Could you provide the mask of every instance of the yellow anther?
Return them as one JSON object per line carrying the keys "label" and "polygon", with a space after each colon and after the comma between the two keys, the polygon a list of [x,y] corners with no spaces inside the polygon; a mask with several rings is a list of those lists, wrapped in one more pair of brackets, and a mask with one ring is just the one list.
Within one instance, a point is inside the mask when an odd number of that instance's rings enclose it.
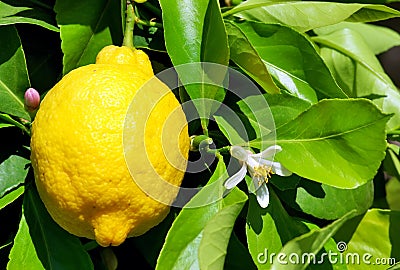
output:
{"label": "yellow anther", "polygon": [[272,167],[264,166],[266,165],[260,165],[262,166],[258,166],[254,167],[254,173],[253,177],[259,178],[259,183],[257,184],[261,185],[262,183],[263,182],[268,183],[268,180],[273,176],[271,175],[275,173],[272,171]]}

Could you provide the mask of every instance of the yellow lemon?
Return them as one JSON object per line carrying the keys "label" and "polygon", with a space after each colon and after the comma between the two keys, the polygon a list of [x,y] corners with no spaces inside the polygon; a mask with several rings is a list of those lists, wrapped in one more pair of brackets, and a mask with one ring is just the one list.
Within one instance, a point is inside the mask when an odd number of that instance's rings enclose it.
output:
{"label": "yellow lemon", "polygon": [[[70,72],[49,91],[41,104],[32,126],[31,155],[37,189],[49,213],[58,224],[72,234],[96,240],[101,246],[120,245],[127,237],[141,235],[162,221],[169,212],[169,205],[176,196],[186,168],[189,148],[189,140],[186,119],[179,103],[169,88],[154,77],[149,59],[143,51],[123,47],[107,46],[99,53],[95,64],[80,67]],[[149,86],[145,95],[139,95],[139,90],[148,81]],[[131,165],[140,169],[133,172],[129,169]]]}

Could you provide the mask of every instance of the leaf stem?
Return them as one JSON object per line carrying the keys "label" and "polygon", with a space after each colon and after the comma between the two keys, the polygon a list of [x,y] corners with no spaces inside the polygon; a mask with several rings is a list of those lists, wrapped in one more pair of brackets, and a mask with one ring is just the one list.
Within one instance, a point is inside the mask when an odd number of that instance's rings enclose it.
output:
{"label": "leaf stem", "polygon": [[11,117],[8,115],[4,114],[0,114],[0,119],[5,120],[6,122],[11,124],[19,128],[28,135],[30,136],[31,135],[30,131],[26,126],[19,122],[15,120]]}
{"label": "leaf stem", "polygon": [[126,19],[125,29],[123,41],[122,45],[128,47],[132,49],[135,49],[133,41],[133,32],[135,23],[135,19],[136,17],[134,13],[134,5],[132,1],[128,0],[127,0]]}
{"label": "leaf stem", "polygon": [[163,25],[160,23],[155,22],[151,20],[150,21],[146,21],[139,19],[141,18],[136,17],[135,22],[137,24],[143,25],[151,27],[163,28]]}

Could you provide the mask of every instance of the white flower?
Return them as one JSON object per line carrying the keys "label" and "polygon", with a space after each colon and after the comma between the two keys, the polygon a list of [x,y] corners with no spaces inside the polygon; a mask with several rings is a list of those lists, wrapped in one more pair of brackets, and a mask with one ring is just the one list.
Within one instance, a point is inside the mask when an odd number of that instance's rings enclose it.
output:
{"label": "white flower", "polygon": [[227,189],[232,189],[242,181],[248,171],[252,178],[256,193],[257,201],[262,208],[266,208],[269,203],[269,193],[267,185],[268,181],[272,176],[273,173],[282,176],[288,176],[293,174],[278,162],[272,161],[266,158],[272,159],[276,153],[281,151],[283,149],[278,145],[273,145],[260,153],[256,154],[239,146],[232,146],[230,150],[231,155],[237,159],[242,166],[240,170],[226,181],[224,185]]}

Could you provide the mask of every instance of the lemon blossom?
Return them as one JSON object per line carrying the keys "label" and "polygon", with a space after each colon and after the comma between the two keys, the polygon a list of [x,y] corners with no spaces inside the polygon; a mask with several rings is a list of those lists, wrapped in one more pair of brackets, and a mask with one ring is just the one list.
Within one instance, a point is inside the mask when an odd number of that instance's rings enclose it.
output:
{"label": "lemon blossom", "polygon": [[268,181],[272,176],[273,173],[282,176],[288,176],[293,174],[280,163],[269,160],[273,158],[276,153],[281,151],[283,149],[278,145],[274,145],[257,154],[255,154],[239,146],[232,146],[230,150],[231,155],[238,160],[241,165],[241,169],[227,180],[224,185],[228,189],[232,189],[243,180],[247,172],[247,170],[252,178],[256,193],[257,201],[262,208],[266,208],[269,203],[269,193],[267,185]]}

